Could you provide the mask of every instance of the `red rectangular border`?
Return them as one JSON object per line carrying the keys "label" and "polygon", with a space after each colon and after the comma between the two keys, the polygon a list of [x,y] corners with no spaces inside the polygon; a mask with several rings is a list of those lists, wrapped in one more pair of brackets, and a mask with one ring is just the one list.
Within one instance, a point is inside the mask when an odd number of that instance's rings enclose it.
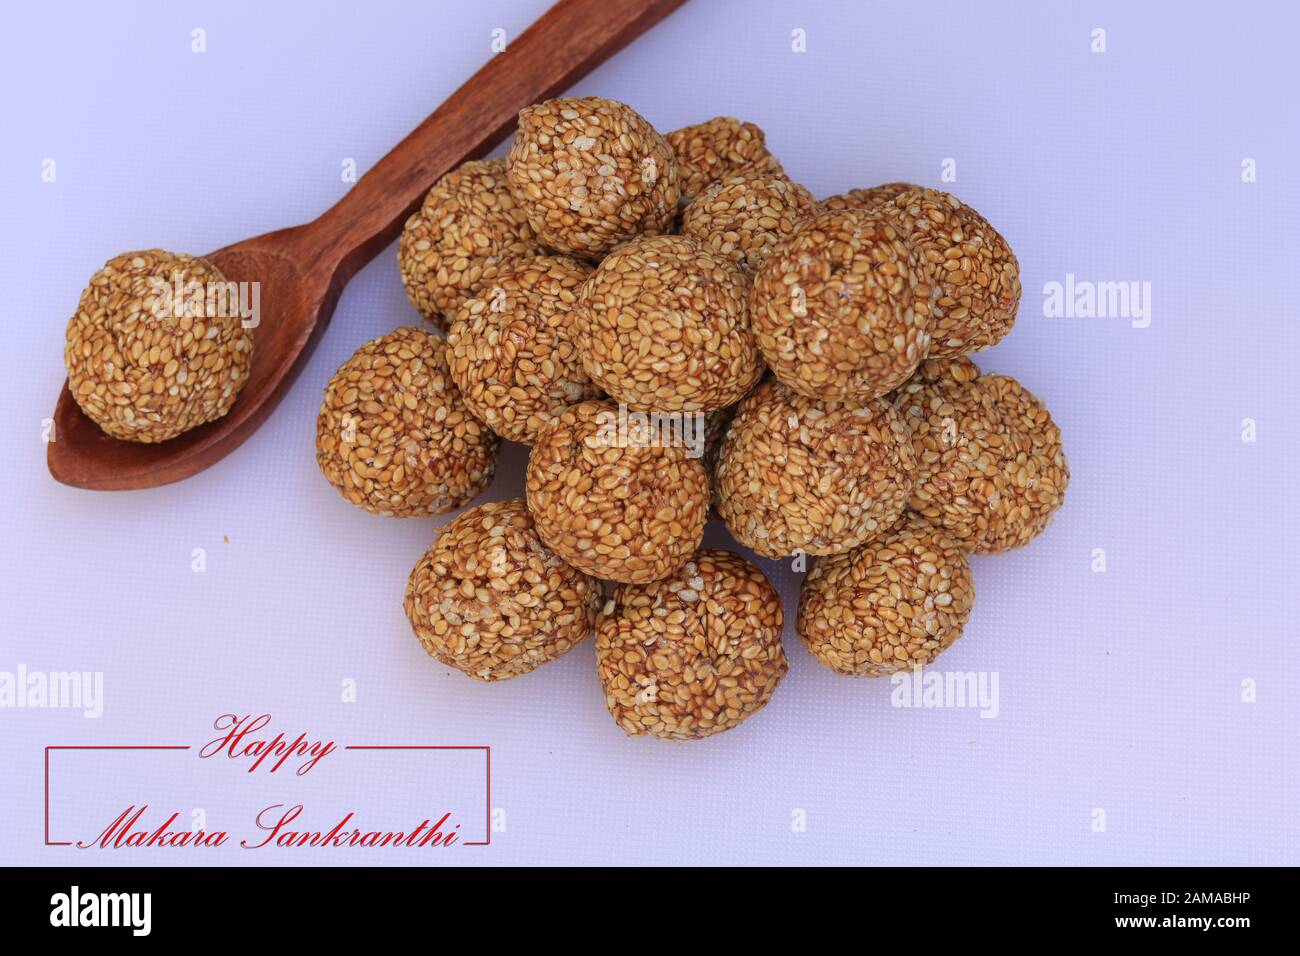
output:
{"label": "red rectangular border", "polygon": [[[44,796],[45,846],[72,846],[71,841],[51,841],[50,833],[50,753],[56,750],[192,750],[190,745],[47,745],[44,749]],[[485,806],[485,832],[487,838],[483,841],[464,841],[464,846],[491,846],[491,749],[489,745],[344,745],[343,750],[481,750],[485,752],[486,791]]]}

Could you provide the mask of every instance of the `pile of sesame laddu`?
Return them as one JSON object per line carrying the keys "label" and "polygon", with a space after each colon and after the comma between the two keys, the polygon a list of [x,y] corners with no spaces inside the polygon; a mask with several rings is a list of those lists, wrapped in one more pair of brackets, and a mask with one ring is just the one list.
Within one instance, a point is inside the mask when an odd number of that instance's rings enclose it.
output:
{"label": "pile of sesame laddu", "polygon": [[787,670],[781,600],[761,568],[738,553],[700,546],[707,521],[719,517],[736,541],[756,554],[806,567],[795,630],[812,657],[838,675],[876,677],[927,665],[960,636],[974,602],[969,556],[1022,546],[1044,529],[1063,498],[1069,476],[1059,430],[1043,404],[1013,378],[981,372],[966,354],[990,347],[1011,331],[1021,291],[1017,260],[1002,236],[978,213],[948,193],[898,182],[820,199],[790,180],[755,125],[723,117],[663,135],[624,103],[569,97],[526,108],[506,157],[466,163],[437,182],[403,230],[397,257],[407,293],[425,321],[364,344],[329,381],[318,419],[317,460],[326,477],[352,503],[380,515],[425,516],[459,509],[488,488],[502,438],[530,446],[523,498],[471,506],[442,529],[409,576],[404,607],[416,636],[431,656],[481,681],[521,676],[595,636],[597,672],[610,713],[627,734],[692,740],[730,729],[766,705]]}

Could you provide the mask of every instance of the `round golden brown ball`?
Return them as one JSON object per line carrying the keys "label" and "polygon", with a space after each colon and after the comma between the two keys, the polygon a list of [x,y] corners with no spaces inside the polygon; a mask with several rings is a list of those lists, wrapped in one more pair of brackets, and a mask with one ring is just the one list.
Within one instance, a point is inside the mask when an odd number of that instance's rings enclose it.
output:
{"label": "round golden brown ball", "polygon": [[612,717],[627,734],[683,740],[703,738],[735,727],[766,705],[789,666],[781,645],[783,614],[779,596],[761,570],[737,555],[717,549],[701,549],[671,577],[650,583],[620,586],[603,609],[597,624],[597,670]]}
{"label": "round golden brown ball", "polygon": [[144,443],[162,442],[228,414],[250,373],[253,349],[252,328],[244,328],[240,301],[230,302],[232,286],[217,268],[203,259],[156,249],[123,254],[110,260],[92,277],[68,323],[64,353],[69,392],[86,416],[113,438]]}
{"label": "round golden brown ball", "polygon": [[444,528],[413,569],[406,588],[404,608],[415,634],[430,655],[478,680],[495,681],[517,677],[568,652],[591,635],[601,600],[601,584],[567,565],[542,544],[523,499],[485,503],[464,512]]}
{"label": "round golden brown ball", "polygon": [[617,407],[607,402],[588,401],[567,407],[544,426],[531,450],[525,478],[527,502],[542,540],[566,562],[593,576],[628,583],[642,583],[663,578],[681,567],[701,542],[709,505],[708,483],[700,460],[689,457],[689,449],[660,435],[628,429]]}
{"label": "round golden brown ball", "polygon": [[485,490],[492,478],[500,439],[471,414],[450,375],[442,340],[424,329],[404,327],[363,345],[342,365],[328,383],[317,420],[316,457],[323,474],[348,501],[372,513],[402,517],[425,516],[455,510]]}

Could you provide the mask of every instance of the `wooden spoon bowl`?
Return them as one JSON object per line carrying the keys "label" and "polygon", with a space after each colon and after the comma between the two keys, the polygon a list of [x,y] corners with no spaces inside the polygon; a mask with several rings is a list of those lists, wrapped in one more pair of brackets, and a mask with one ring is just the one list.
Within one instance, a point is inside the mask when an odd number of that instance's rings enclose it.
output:
{"label": "wooden spoon bowl", "polygon": [[308,359],[346,283],[367,262],[394,240],[433,182],[463,162],[484,156],[507,134],[521,108],[558,94],[686,0],[560,0],[502,53],[495,56],[433,114],[374,166],[337,204],[314,222],[248,239],[205,256],[232,282],[260,282],[260,322],[254,330],[254,351],[250,375],[228,415],[161,443],[127,442],[110,437],[82,413],[65,384],[54,413],[54,439],[46,446],[50,475],[66,484],[95,490],[126,490],[164,485],[197,473],[233,451],[267,418]]}
{"label": "wooden spoon bowl", "polygon": [[48,445],[47,460],[51,475],[63,483],[98,490],[122,490],[156,486],[183,479],[210,465],[237,447],[266,419],[310,353],[313,340],[326,325],[338,293],[306,280],[286,251],[258,245],[280,232],[235,245],[206,256],[229,281],[259,281],[261,313],[249,377],[228,415],[161,443],[126,442],[109,436],[82,412],[65,384],[54,410],[54,441]]}

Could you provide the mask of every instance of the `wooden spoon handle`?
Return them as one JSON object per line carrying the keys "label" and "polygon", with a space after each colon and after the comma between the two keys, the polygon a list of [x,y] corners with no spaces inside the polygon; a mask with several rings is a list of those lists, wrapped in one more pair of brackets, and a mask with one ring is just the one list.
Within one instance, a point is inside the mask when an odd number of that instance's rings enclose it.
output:
{"label": "wooden spoon handle", "polygon": [[558,94],[679,6],[686,0],[560,0],[500,54],[496,55],[410,134],[382,158],[336,205],[301,230],[309,260],[333,271],[336,288],[397,237],[408,216],[413,213],[435,181],[461,163],[485,155],[508,134],[521,108]]}

